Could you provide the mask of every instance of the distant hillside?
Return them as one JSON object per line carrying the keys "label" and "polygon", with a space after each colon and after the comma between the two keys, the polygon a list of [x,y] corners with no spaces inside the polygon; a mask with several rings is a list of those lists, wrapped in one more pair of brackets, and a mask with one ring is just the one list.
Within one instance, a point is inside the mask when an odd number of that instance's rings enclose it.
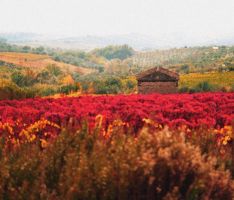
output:
{"label": "distant hillside", "polygon": [[87,74],[93,72],[93,70],[91,69],[75,66],[70,64],[66,64],[62,62],[58,62],[52,59],[47,55],[43,55],[27,53],[4,52],[0,52],[0,61],[4,62],[5,63],[12,64],[18,66],[33,68],[38,68],[36,69],[41,70],[49,65],[55,65],[61,68],[62,71],[68,70],[72,72],[76,72],[82,75]]}
{"label": "distant hillside", "polygon": [[44,55],[28,53],[10,52],[0,52],[0,99],[4,99],[25,98],[39,96],[45,96],[52,95],[58,93],[68,94],[70,92],[79,90],[80,88],[77,84],[77,79],[82,76],[87,75],[93,72],[96,72],[96,70],[87,68],[79,67],[74,65],[56,61],[49,56],[45,54]]}
{"label": "distant hillside", "polygon": [[102,48],[111,45],[122,45],[127,44],[135,49],[140,50],[160,48],[163,46],[158,45],[158,40],[153,37],[149,36],[142,35],[136,34],[116,35],[102,36],[97,36],[89,35],[85,36],[69,37],[57,37],[59,36],[52,37],[40,35],[30,35],[27,38],[27,34],[23,36],[21,41],[20,39],[21,35],[12,35],[0,34],[0,38],[2,37],[12,44],[23,45],[28,45],[34,47],[43,46],[53,48],[72,49],[76,49],[88,51],[98,48]]}
{"label": "distant hillside", "polygon": [[106,46],[113,45],[121,45],[126,44],[132,46],[134,49],[142,51],[142,50],[165,49],[178,47],[176,48],[187,46],[191,47],[198,46],[223,45],[234,45],[234,37],[229,35],[225,36],[212,38],[207,36],[203,37],[193,36],[189,35],[185,32],[183,35],[175,33],[174,35],[158,35],[152,36],[149,32],[149,35],[135,34],[135,33],[119,35],[95,36],[97,35],[75,36],[71,37],[59,36],[52,36],[44,35],[29,33],[0,33],[0,38],[4,38],[9,42],[14,44],[36,46],[43,46],[55,48],[74,49],[86,50],[89,51],[96,48],[102,48]]}
{"label": "distant hillside", "polygon": [[30,33],[0,33],[0,38],[3,38],[9,42],[16,42],[29,41],[36,40],[39,36],[38,34]]}
{"label": "distant hillside", "polygon": [[177,48],[166,50],[158,50],[146,52],[139,52],[129,59],[133,66],[135,66],[143,70],[146,68],[149,68],[153,66],[161,66],[170,68],[178,72],[183,73],[196,72],[200,72],[230,69],[234,69],[234,46],[212,46],[208,47],[204,47],[182,48]]}

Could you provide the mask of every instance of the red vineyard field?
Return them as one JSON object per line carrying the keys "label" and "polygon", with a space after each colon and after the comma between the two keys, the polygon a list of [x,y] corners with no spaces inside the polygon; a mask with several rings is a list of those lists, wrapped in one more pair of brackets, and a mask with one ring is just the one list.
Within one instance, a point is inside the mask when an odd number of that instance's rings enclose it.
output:
{"label": "red vineyard field", "polygon": [[[119,119],[124,122],[136,132],[142,127],[144,123],[143,119],[150,119],[159,124],[168,126],[174,128],[184,125],[192,129],[201,127],[218,129],[233,123],[234,115],[234,93],[201,93],[199,94],[187,94],[165,95],[154,94],[152,95],[131,95],[101,96],[85,96],[68,98],[52,99],[41,99],[43,98],[20,100],[4,101],[0,101],[0,132],[3,132],[4,127],[14,134],[18,134],[26,129],[33,129],[35,122],[42,120],[42,128],[47,126],[47,120],[61,126],[65,126],[70,123],[74,127],[79,127],[83,120],[88,120],[92,126],[97,115],[103,115],[103,125],[106,129],[114,120]],[[49,131],[58,132],[60,131],[52,125]]]}

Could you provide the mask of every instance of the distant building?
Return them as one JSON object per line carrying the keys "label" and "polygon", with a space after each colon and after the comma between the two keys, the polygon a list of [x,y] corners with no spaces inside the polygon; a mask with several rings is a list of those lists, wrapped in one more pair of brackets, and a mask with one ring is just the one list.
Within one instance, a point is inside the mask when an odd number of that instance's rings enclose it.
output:
{"label": "distant building", "polygon": [[178,85],[179,75],[176,73],[168,70],[161,67],[157,67],[150,69],[141,73],[136,76],[138,83],[138,93],[142,94],[159,93],[164,93],[162,94],[171,93],[177,93],[178,89]]}
{"label": "distant building", "polygon": [[213,46],[212,49],[214,50],[218,50],[220,48],[216,46]]}

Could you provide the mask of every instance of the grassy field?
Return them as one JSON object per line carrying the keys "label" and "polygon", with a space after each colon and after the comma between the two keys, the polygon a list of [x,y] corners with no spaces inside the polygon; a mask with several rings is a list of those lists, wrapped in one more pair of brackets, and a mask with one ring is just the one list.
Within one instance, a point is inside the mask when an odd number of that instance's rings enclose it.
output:
{"label": "grassy field", "polygon": [[93,70],[81,67],[78,67],[70,64],[66,64],[62,62],[59,62],[55,61],[52,59],[47,55],[41,55],[28,53],[24,53],[6,52],[1,52],[0,55],[0,61],[18,66],[41,69],[49,65],[53,64],[61,68],[61,69],[65,69],[70,71],[75,72],[82,74],[87,74],[92,72]]}
{"label": "grassy field", "polygon": [[179,87],[187,87],[191,88],[196,86],[198,84],[205,81],[209,82],[211,84],[221,88],[224,87],[233,87],[234,83],[234,72],[232,71],[230,72],[226,72],[200,73],[195,73],[185,74],[180,76]]}

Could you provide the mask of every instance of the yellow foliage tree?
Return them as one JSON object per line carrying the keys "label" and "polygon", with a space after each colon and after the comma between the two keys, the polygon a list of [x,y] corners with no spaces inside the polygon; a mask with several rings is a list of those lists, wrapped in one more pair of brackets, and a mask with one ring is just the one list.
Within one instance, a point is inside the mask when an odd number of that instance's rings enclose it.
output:
{"label": "yellow foliage tree", "polygon": [[67,85],[71,85],[75,84],[75,82],[71,75],[69,75],[65,76],[62,80],[62,84]]}

